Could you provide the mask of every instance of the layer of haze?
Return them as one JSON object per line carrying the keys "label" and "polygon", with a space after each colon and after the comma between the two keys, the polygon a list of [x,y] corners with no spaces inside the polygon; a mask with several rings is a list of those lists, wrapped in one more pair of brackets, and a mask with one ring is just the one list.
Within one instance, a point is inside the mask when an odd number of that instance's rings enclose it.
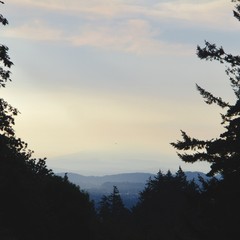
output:
{"label": "layer of haze", "polygon": [[29,148],[35,151],[34,157],[48,157],[47,164],[56,171],[72,171],[87,175],[100,175],[124,172],[157,172],[160,168],[164,171],[168,169],[175,171],[180,166],[185,170],[194,170],[207,172],[209,168],[207,164],[184,164],[169,143],[181,139],[180,132],[181,128],[195,138],[210,139],[218,136],[224,130],[220,125],[221,120],[218,107],[206,105],[194,88],[196,83],[230,102],[234,99],[229,82],[224,72],[224,66],[217,63],[200,61],[195,54],[197,44],[203,46],[205,40],[224,46],[226,51],[236,53],[240,50],[238,41],[233,41],[240,36],[239,25],[232,15],[233,5],[230,0],[166,0],[162,1],[150,0],[37,0],[8,0],[5,5],[1,5],[1,12],[10,22],[9,26],[1,28],[1,42],[10,48],[10,56],[15,65],[12,70],[12,83],[8,84],[6,89],[1,89],[1,94],[7,101],[20,110],[21,114],[16,120],[16,134],[29,144]]}

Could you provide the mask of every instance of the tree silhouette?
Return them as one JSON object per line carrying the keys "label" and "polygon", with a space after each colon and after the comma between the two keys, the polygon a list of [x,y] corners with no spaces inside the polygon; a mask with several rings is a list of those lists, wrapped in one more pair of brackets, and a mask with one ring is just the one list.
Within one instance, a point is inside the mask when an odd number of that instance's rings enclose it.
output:
{"label": "tree silhouette", "polygon": [[[226,73],[229,78],[231,86],[236,98],[236,102],[231,104],[221,98],[216,96],[197,85],[197,89],[207,104],[216,104],[221,108],[226,110],[224,114],[221,114],[222,120],[222,124],[225,130],[218,138],[207,140],[201,140],[188,136],[186,132],[182,131],[183,140],[175,143],[170,143],[178,150],[185,152],[177,154],[185,162],[194,163],[198,161],[206,161],[210,164],[211,169],[207,175],[212,176],[221,175],[222,179],[216,182],[215,180],[205,186],[202,196],[204,200],[202,202],[202,211],[203,223],[206,229],[205,239],[212,239],[213,236],[218,239],[233,239],[234,236],[240,234],[239,227],[240,205],[239,207],[240,197],[240,56],[231,54],[224,51],[223,47],[218,47],[214,44],[210,43],[207,40],[204,47],[197,46],[197,56],[201,59],[213,61],[214,60],[226,66]],[[240,4],[237,4],[233,12],[236,19],[240,20]],[[209,222],[215,222],[214,226],[210,225]],[[232,2],[240,2],[238,0]]]}
{"label": "tree silhouette", "polygon": [[164,175],[160,170],[153,179],[149,179],[144,190],[140,194],[139,202],[134,209],[133,212],[139,233],[139,239],[147,239],[151,240],[164,239],[176,239],[181,236],[182,237],[188,235],[192,237],[191,229],[188,229],[187,222],[190,221],[191,214],[194,208],[193,206],[193,199],[198,193],[197,184],[193,189],[193,182],[189,183],[186,179],[185,174],[180,167],[176,174],[174,175],[169,171]]}
{"label": "tree silhouette", "polygon": [[[183,141],[178,141],[175,143],[170,143],[179,150],[191,150],[195,152],[188,154],[186,152],[182,154],[178,154],[183,161],[193,163],[197,161],[205,161],[211,163],[211,170],[209,173],[210,176],[220,174],[225,178],[239,175],[240,171],[240,165],[239,156],[240,152],[239,148],[240,144],[239,140],[240,132],[240,65],[240,56],[226,53],[225,52],[222,47],[219,47],[206,41],[204,48],[197,46],[197,54],[200,59],[211,60],[209,61],[215,60],[226,64],[226,72],[229,77],[231,85],[236,97],[236,101],[234,105],[222,100],[222,97],[215,97],[209,92],[197,85],[197,89],[205,100],[206,104],[216,104],[222,108],[226,108],[227,109],[226,113],[221,115],[222,119],[222,124],[226,130],[224,133],[220,134],[219,138],[208,140],[200,140],[189,137],[183,130],[182,133]],[[234,11],[234,17],[240,10],[240,5],[236,6],[237,11]]]}
{"label": "tree silhouette", "polygon": [[[88,194],[75,185],[71,183],[65,178],[57,177],[46,165],[46,159],[32,159],[32,151],[28,150],[27,144],[20,139],[16,137],[14,129],[15,119],[19,112],[1,97],[0,102],[0,199],[0,239],[27,240],[74,239],[77,235],[84,236],[84,239],[89,240],[94,239],[94,231],[95,223],[94,219],[95,215],[93,204],[89,199]],[[8,49],[5,45],[0,45],[0,88],[4,88],[7,82],[11,81],[10,76],[10,69],[13,65],[8,54]],[[0,15],[0,22],[3,26],[8,24],[7,19]]]}
{"label": "tree silhouette", "polygon": [[99,215],[101,227],[100,234],[98,234],[102,237],[99,239],[113,240],[111,239],[116,240],[127,239],[129,235],[129,224],[128,226],[129,221],[130,213],[128,209],[126,209],[123,203],[119,190],[118,190],[117,186],[113,186],[113,190],[111,194],[107,196],[105,195],[102,196],[99,206],[98,215]]}

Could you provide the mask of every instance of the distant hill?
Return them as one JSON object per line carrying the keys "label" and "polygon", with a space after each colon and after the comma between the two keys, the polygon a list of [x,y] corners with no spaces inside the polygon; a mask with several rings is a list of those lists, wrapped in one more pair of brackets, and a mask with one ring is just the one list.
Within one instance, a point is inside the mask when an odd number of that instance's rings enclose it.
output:
{"label": "distant hill", "polygon": [[[67,173],[69,181],[79,186],[82,190],[86,190],[88,192],[91,199],[95,201],[96,208],[100,200],[103,195],[108,195],[112,192],[113,186],[117,186],[118,188],[124,203],[126,207],[130,208],[135,205],[138,200],[139,192],[143,190],[147,181],[150,177],[153,178],[156,174],[146,173],[126,173],[110,175],[100,176],[86,176],[74,173]],[[201,172],[193,172],[187,171],[185,173],[188,181],[195,179],[196,183],[199,183],[198,178],[199,175],[203,177],[203,178],[207,178],[205,174]],[[57,175],[64,176],[65,173],[57,173]]]}
{"label": "distant hill", "polygon": [[[108,182],[121,183],[125,182],[132,183],[146,183],[146,181],[150,178],[148,177],[152,177],[156,176],[154,174],[146,173],[125,173],[112,175],[98,176],[86,176],[74,173],[67,173],[69,180],[77,185],[78,185],[83,189],[100,188],[104,183]],[[64,176],[65,173],[59,173],[56,175]]]}

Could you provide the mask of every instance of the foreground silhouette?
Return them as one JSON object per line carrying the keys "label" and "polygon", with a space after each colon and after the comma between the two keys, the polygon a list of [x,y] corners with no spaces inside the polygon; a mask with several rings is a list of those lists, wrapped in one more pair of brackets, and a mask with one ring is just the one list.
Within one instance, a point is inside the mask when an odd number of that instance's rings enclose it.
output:
{"label": "foreground silhouette", "polygon": [[[206,41],[204,48],[197,46],[197,54],[200,59],[211,60],[215,60],[226,66],[226,74],[228,75],[232,89],[236,97],[236,102],[232,104],[222,100],[222,98],[214,96],[209,92],[197,85],[197,89],[204,99],[207,104],[216,104],[227,111],[221,115],[222,119],[222,124],[225,130],[218,138],[209,140],[201,140],[189,137],[183,130],[182,133],[183,140],[171,144],[177,149],[184,152],[177,155],[185,162],[194,163],[198,161],[205,161],[210,163],[211,170],[207,175],[214,176],[219,173],[222,178],[220,182],[214,182],[206,184],[202,196],[204,196],[204,202],[202,202],[201,217],[202,217],[201,226],[202,224],[201,234],[203,234],[205,239],[233,239],[240,234],[240,204],[239,206],[240,198],[240,56],[226,53],[222,47],[219,47]],[[234,13],[234,17],[240,20],[240,4],[237,4]],[[240,2],[236,0],[235,2]]]}
{"label": "foreground silhouette", "polygon": [[[32,153],[21,139],[16,137],[14,129],[15,118],[19,111],[3,99],[0,100],[0,239],[7,240],[50,240],[73,239],[96,240],[180,240],[235,239],[240,233],[240,204],[240,66],[240,57],[225,53],[222,47],[207,42],[204,48],[197,47],[198,58],[209,60],[216,60],[227,65],[226,71],[236,97],[236,104],[230,104],[217,97],[197,85],[198,90],[208,104],[215,103],[222,108],[228,109],[222,116],[222,123],[226,130],[217,139],[201,140],[189,137],[186,133],[182,132],[183,140],[171,144],[176,148],[185,153],[179,153],[179,157],[186,162],[206,161],[211,164],[210,181],[200,178],[201,186],[197,185],[194,181],[188,182],[185,174],[180,167],[175,175],[169,171],[164,175],[160,170],[155,177],[148,180],[143,191],[139,193],[139,202],[130,210],[126,210],[117,187],[113,185],[113,192],[108,196],[103,196],[98,209],[94,209],[94,203],[89,200],[88,194],[69,181],[67,175],[63,177],[56,176],[51,170],[46,167],[46,159],[32,159]],[[10,69],[13,64],[10,60],[7,46],[0,45],[0,89],[4,88],[10,80]],[[240,6],[238,3],[234,12],[234,17],[240,20]],[[0,23],[8,25],[7,19],[0,15]],[[222,178],[214,178],[218,173]]]}
{"label": "foreground silhouette", "polygon": [[[1,97],[0,102],[0,200],[0,239],[25,240],[72,239],[77,235],[82,235],[86,239],[93,239],[93,233],[92,229],[94,225],[93,220],[94,212],[93,205],[89,200],[88,194],[82,191],[76,186],[68,181],[67,177],[63,178],[54,175],[52,171],[46,167],[45,159],[31,159],[32,152],[27,149],[27,144],[15,136],[14,128],[14,117],[18,114],[18,110],[14,108],[3,99]],[[0,45],[0,88],[4,88],[10,80],[10,69],[13,64],[10,60],[8,53],[8,49],[5,45]],[[8,23],[7,19],[0,15],[0,23],[7,25]]]}

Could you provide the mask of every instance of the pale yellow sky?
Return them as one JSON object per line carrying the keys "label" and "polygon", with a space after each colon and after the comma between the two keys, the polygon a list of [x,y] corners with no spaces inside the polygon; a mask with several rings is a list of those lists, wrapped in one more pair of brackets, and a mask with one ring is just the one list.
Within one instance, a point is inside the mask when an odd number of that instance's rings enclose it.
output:
{"label": "pale yellow sky", "polygon": [[234,42],[234,36],[239,36],[239,25],[232,16],[233,3],[223,0],[209,0],[201,1],[179,0],[174,1],[98,0],[80,1],[74,0],[64,1],[26,0],[20,1],[10,0],[5,4],[2,12],[9,19],[10,25],[1,30],[1,41],[10,47],[10,55],[14,64],[12,81],[0,94],[21,111],[21,115],[16,118],[16,134],[29,144],[29,148],[35,151],[35,157],[48,157],[48,165],[56,169],[76,171],[83,174],[105,174],[127,171],[147,171],[156,172],[160,169],[177,169],[180,164],[187,169],[208,170],[205,165],[188,166],[180,161],[170,143],[181,138],[179,130],[185,130],[193,137],[206,139],[216,137],[223,129],[220,125],[219,108],[206,105],[196,91],[195,82],[219,95],[231,100],[233,98],[229,84],[224,72],[224,66],[201,62],[195,55],[197,44],[203,45],[205,40],[215,41],[230,50],[239,48],[238,41]]}

